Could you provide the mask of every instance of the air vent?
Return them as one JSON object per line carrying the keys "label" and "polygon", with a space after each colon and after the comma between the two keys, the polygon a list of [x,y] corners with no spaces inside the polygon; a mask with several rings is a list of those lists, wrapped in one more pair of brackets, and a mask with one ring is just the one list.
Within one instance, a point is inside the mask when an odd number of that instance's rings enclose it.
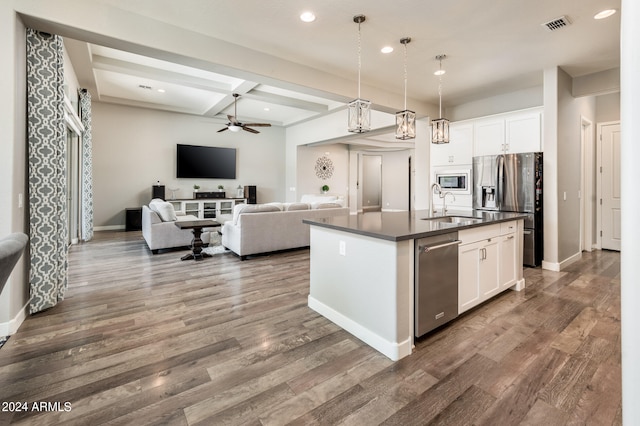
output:
{"label": "air vent", "polygon": [[145,90],[150,90],[153,88],[150,86],[140,84],[138,87]]}
{"label": "air vent", "polygon": [[572,24],[566,16],[562,16],[562,17],[557,18],[545,23],[541,24],[544,27],[549,31],[555,31]]}

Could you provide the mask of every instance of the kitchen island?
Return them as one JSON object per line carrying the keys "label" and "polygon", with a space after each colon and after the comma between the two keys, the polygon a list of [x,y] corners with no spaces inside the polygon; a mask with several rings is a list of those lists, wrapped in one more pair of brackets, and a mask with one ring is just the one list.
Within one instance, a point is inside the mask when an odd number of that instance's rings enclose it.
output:
{"label": "kitchen island", "polygon": [[481,212],[449,212],[446,218],[435,216],[426,211],[370,213],[316,220],[304,220],[310,227],[310,293],[308,299],[308,306],[393,360],[401,359],[411,353],[414,341],[414,286],[416,258],[416,240],[443,234],[458,233],[459,247],[458,314],[494,296],[507,288],[519,290],[525,287],[522,271],[522,247],[523,215],[515,213]]}

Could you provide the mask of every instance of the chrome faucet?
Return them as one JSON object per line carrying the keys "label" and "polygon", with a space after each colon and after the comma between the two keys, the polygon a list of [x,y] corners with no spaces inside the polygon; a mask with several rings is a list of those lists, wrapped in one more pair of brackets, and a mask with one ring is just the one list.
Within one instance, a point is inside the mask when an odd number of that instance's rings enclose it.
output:
{"label": "chrome faucet", "polygon": [[444,216],[445,215],[447,210],[446,207],[446,197],[447,195],[451,195],[453,199],[451,200],[454,201],[455,201],[455,195],[452,193],[448,191],[443,193],[441,192],[439,197],[443,199],[442,210],[442,216]]}
{"label": "chrome faucet", "polygon": [[[436,210],[434,206],[433,197],[434,193],[438,194],[441,198],[442,196],[442,189],[439,183],[432,183],[431,188],[430,205],[429,209],[430,213],[436,213]],[[434,190],[438,190],[435,193]]]}

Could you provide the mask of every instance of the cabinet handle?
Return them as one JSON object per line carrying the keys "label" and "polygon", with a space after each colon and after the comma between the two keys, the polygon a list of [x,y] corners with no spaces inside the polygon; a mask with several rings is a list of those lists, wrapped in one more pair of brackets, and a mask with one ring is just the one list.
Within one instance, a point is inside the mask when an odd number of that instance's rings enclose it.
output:
{"label": "cabinet handle", "polygon": [[510,236],[508,236],[507,239],[512,239],[515,237],[512,235]]}

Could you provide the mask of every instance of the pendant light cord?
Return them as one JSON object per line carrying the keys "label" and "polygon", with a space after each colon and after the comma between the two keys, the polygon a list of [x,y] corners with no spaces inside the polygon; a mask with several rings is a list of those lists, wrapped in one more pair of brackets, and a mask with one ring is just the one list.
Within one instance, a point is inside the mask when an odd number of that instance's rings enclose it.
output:
{"label": "pendant light cord", "polygon": [[404,110],[407,110],[407,45],[408,41],[403,43],[404,45]]}
{"label": "pendant light cord", "polygon": [[439,96],[439,118],[443,118],[442,111],[442,100],[441,102],[442,94],[442,58],[440,58],[439,63],[439,67],[440,71],[439,78],[438,92]]}
{"label": "pendant light cord", "polygon": [[361,22],[358,22],[358,94],[357,98],[360,99],[361,97],[361,93],[360,89],[361,81],[360,83],[361,77]]}

